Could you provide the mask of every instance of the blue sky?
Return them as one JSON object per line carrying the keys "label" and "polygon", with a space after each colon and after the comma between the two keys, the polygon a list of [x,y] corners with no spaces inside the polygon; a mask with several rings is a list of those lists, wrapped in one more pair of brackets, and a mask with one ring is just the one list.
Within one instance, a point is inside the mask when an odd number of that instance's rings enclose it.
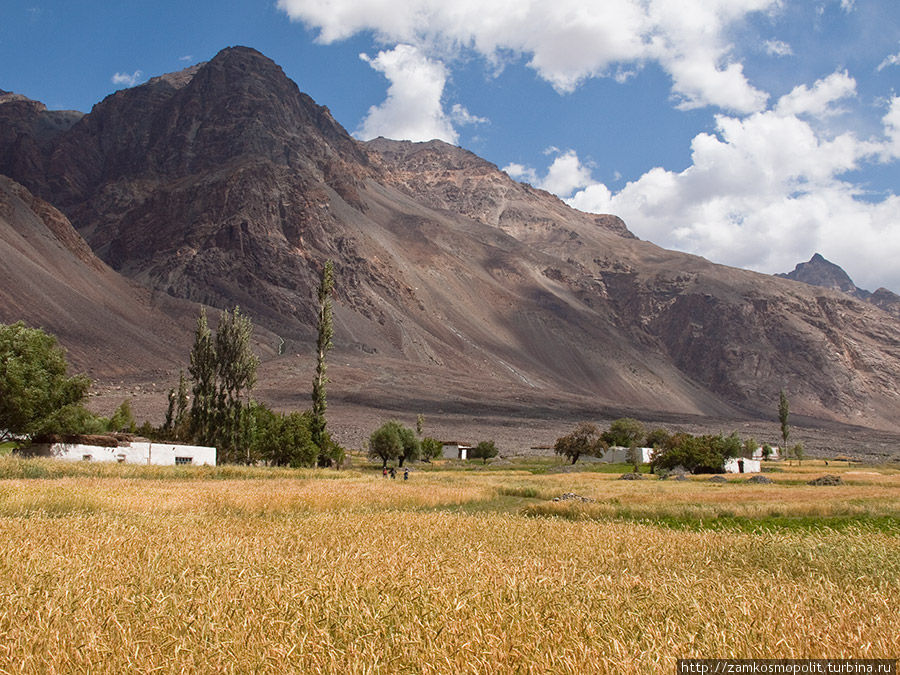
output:
{"label": "blue sky", "polygon": [[470,149],[520,179],[552,191],[579,209],[620,214],[639,237],[720,262],[765,272],[788,271],[817,251],[844,267],[861,287],[900,290],[900,25],[899,0],[553,0],[453,0],[316,0],[121,2],[25,0],[6,3],[0,13],[0,87],[45,102],[50,108],[86,110],[115,90],[208,59],[225,46],[242,44],[261,50],[357,137],[440,138]]}

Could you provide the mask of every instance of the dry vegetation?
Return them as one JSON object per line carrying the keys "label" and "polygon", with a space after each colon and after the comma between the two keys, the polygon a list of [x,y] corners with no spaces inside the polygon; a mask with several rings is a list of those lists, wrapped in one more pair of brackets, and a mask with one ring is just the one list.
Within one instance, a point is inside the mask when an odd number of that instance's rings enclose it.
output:
{"label": "dry vegetation", "polygon": [[[704,482],[617,481],[600,473],[537,475],[522,471],[414,472],[409,482],[387,480],[367,472],[328,473],[237,470],[225,480],[213,471],[79,467],[80,476],[0,480],[0,672],[554,672],[671,672],[678,656],[805,657],[897,657],[900,621],[900,475],[894,472],[843,473],[847,485],[817,488],[805,486],[806,473],[776,474],[777,485],[711,484]],[[727,522],[794,519],[803,526],[713,529],[696,523],[710,519]],[[597,501],[576,505],[548,500],[571,490]],[[839,527],[827,526],[835,516],[854,517]],[[663,527],[680,519],[692,527]]]}

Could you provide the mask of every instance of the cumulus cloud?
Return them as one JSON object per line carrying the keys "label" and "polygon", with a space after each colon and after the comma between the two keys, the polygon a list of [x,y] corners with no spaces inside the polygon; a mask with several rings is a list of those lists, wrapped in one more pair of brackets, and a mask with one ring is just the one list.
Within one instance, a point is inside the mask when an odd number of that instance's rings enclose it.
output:
{"label": "cumulus cloud", "polygon": [[582,164],[575,151],[571,150],[561,153],[555,148],[551,148],[549,154],[557,154],[543,177],[539,177],[535,170],[516,163],[509,164],[502,169],[514,179],[530,183],[534,186],[551,192],[563,198],[571,196],[576,190],[587,188],[594,182],[591,177],[590,169]]}
{"label": "cumulus cloud", "polygon": [[735,112],[748,113],[764,109],[768,96],[748,83],[741,64],[733,59],[728,33],[751,13],[769,11],[778,6],[780,0],[686,0],[676,3],[665,0],[608,0],[586,3],[581,0],[506,0],[488,3],[477,0],[411,0],[399,4],[391,0],[278,0],[278,7],[292,19],[318,30],[318,41],[330,44],[369,30],[386,45],[406,44],[415,46],[432,58],[445,60],[466,49],[472,49],[499,68],[506,57],[527,57],[529,66],[561,93],[571,92],[590,77],[624,77],[646,63],[657,63],[672,76],[674,94],[682,108],[712,105]]}
{"label": "cumulus cloud", "polygon": [[117,72],[111,78],[112,83],[118,86],[133,87],[139,82],[140,82],[143,76],[143,72],[140,70],[136,70],[132,74]]}
{"label": "cumulus cloud", "polygon": [[[380,52],[374,59],[364,54],[359,56],[387,78],[390,83],[385,101],[379,105],[371,107],[356,134],[360,139],[367,140],[381,136],[396,139],[419,141],[438,139],[454,144],[458,142],[458,135],[442,106],[442,96],[448,74],[443,64],[429,59],[416,47],[409,45],[399,45],[394,49]],[[459,115],[465,110],[460,108]]]}
{"label": "cumulus cloud", "polygon": [[783,115],[808,115],[816,117],[823,117],[837,114],[842,111],[834,105],[837,101],[856,96],[856,81],[845,71],[834,73],[823,79],[818,81],[810,89],[805,85],[799,85],[778,101],[775,111]]}
{"label": "cumulus cloud", "polygon": [[[691,166],[679,173],[656,167],[615,193],[604,184],[590,179],[590,171],[572,150],[554,159],[556,177],[574,177],[555,185],[571,206],[585,211],[620,215],[637,235],[669,248],[696,253],[715,261],[770,273],[788,271],[817,251],[845,267],[860,286],[873,288],[886,284],[900,292],[900,273],[892,262],[900,256],[900,230],[897,226],[900,198],[892,194],[879,201],[864,200],[860,189],[842,176],[868,163],[900,159],[900,97],[893,97],[883,120],[883,135],[873,139],[860,138],[850,132],[832,134],[816,125],[814,115],[827,115],[835,102],[855,95],[855,81],[838,72],[806,88],[799,87],[781,98],[771,109],[741,118],[718,115],[714,133],[700,133],[692,140]],[[551,170],[542,180],[532,168],[519,166],[509,175],[529,175],[550,190]],[[585,185],[572,194],[570,190],[577,182]]]}

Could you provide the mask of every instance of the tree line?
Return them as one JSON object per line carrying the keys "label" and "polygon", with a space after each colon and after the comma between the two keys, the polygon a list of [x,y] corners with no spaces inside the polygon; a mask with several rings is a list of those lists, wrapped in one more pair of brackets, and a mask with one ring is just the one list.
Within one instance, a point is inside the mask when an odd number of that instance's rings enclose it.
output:
{"label": "tree line", "polygon": [[[632,418],[621,418],[612,422],[607,430],[601,431],[594,423],[584,422],[578,424],[572,432],[557,439],[554,448],[556,454],[564,456],[574,464],[582,456],[602,457],[612,446],[628,448],[627,460],[637,473],[641,460],[639,448],[648,447],[655,449],[650,464],[651,471],[668,471],[679,467],[694,473],[720,473],[728,459],[742,456],[751,457],[760,447],[752,437],[742,441],[735,433],[725,436],[721,434],[696,436],[685,432],[670,433],[662,428],[647,431],[641,422]],[[779,420],[784,443],[782,456],[800,461],[805,457],[802,443],[787,447],[789,432],[787,398],[782,390],[779,399]],[[773,454],[771,445],[765,444],[761,446],[764,459],[768,460]]]}
{"label": "tree line", "polygon": [[170,390],[164,423],[157,428],[146,422],[140,427],[135,424],[129,401],[124,401],[110,419],[92,414],[83,404],[92,382],[83,375],[69,376],[65,354],[54,336],[20,323],[0,326],[0,442],[12,439],[37,439],[43,436],[87,434],[115,431],[136,432],[156,440],[170,440],[217,447],[217,461],[229,463],[254,463],[260,461],[276,465],[305,466],[340,466],[346,452],[329,437],[326,418],[326,356],[331,347],[334,333],[332,316],[333,266],[330,260],[324,266],[318,291],[316,366],[310,411],[278,413],[252,398],[259,360],[252,350],[252,321],[237,308],[221,313],[215,332],[210,329],[205,310],[201,308],[189,357],[188,378],[181,370],[177,387]]}

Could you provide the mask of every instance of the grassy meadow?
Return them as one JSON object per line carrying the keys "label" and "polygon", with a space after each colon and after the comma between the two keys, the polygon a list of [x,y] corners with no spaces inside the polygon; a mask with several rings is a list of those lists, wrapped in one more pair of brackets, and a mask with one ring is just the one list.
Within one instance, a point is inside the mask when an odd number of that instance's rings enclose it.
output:
{"label": "grassy meadow", "polygon": [[[392,673],[399,672],[672,673],[677,657],[898,657],[900,646],[900,471],[826,467],[809,462],[771,474],[775,484],[752,485],[742,476],[719,486],[696,476],[688,481],[621,481],[603,472],[549,473],[539,466],[510,464],[488,470],[433,467],[393,481],[366,467],[345,472],[230,467],[208,468],[75,464],[1,457],[0,472],[0,672],[274,672]],[[812,487],[805,482],[826,472],[843,476],[844,486]],[[564,493],[576,493],[593,501],[551,501]]]}

